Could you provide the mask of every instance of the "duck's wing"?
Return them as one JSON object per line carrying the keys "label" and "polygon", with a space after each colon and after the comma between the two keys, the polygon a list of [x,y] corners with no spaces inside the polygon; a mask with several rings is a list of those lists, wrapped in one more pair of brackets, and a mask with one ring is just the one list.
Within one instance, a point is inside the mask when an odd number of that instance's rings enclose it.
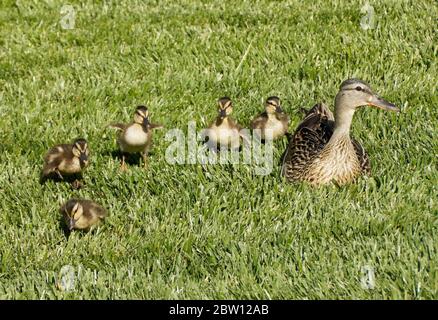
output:
{"label": "duck's wing", "polygon": [[362,145],[359,142],[352,138],[351,140],[357,155],[360,165],[362,173],[369,176],[371,175],[371,167],[369,157]]}
{"label": "duck's wing", "polygon": [[59,144],[61,145],[56,145],[51,148],[46,154],[44,157],[44,161],[47,163],[51,163],[55,161],[60,159],[60,157],[64,156],[68,156],[72,155],[72,145],[66,144]]}
{"label": "duck's wing", "polygon": [[264,112],[255,117],[251,122],[250,127],[252,129],[259,129],[263,128],[263,127],[266,122],[267,118],[267,114],[268,113]]}
{"label": "duck's wing", "polygon": [[243,128],[237,121],[230,117],[228,117],[228,122],[230,130],[231,129],[235,129],[239,131],[241,131]]}
{"label": "duck's wing", "polygon": [[148,126],[150,126],[150,129],[163,129],[164,127],[163,125],[159,124],[154,124],[152,123]]}
{"label": "duck's wing", "polygon": [[84,214],[88,219],[93,218],[93,216],[96,216],[101,219],[105,218],[107,215],[107,211],[102,207],[96,203],[90,200],[82,200],[81,203],[84,208]]}
{"label": "duck's wing", "polygon": [[62,144],[54,146],[50,149],[44,157],[44,164],[42,169],[40,178],[40,182],[44,182],[46,178],[56,170],[56,169],[64,159],[73,157],[72,150],[72,145],[66,144]]}
{"label": "duck's wing", "polygon": [[287,149],[283,155],[282,168],[282,175],[286,177],[289,180],[296,180],[305,169],[321,151],[330,139],[333,133],[334,125],[334,118],[332,113],[325,104],[320,103],[311,108],[306,114],[305,118],[299,125],[289,142]]}
{"label": "duck's wing", "polygon": [[283,122],[289,122],[289,117],[287,113],[283,112],[281,113],[277,113],[277,119]]}
{"label": "duck's wing", "polygon": [[126,129],[128,125],[129,124],[117,123],[112,123],[107,126],[108,127],[120,130],[122,130],[122,131]]}
{"label": "duck's wing", "polygon": [[241,125],[232,118],[228,116],[228,120],[229,126],[231,129],[236,129],[238,132],[240,137],[249,144],[251,141],[249,134]]}

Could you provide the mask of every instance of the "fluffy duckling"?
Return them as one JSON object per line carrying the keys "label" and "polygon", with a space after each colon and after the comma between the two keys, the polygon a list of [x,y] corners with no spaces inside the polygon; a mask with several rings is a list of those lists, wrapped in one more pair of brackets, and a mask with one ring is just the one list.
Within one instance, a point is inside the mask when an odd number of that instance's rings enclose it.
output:
{"label": "fluffy duckling", "polygon": [[109,126],[120,130],[117,141],[122,154],[121,166],[122,170],[126,169],[125,159],[128,154],[137,153],[141,153],[145,167],[147,167],[147,159],[152,142],[152,130],[164,127],[161,125],[150,123],[148,108],[141,105],[136,108],[134,115],[134,121],[129,124],[123,124],[119,123],[113,124]]}
{"label": "fluffy duckling", "polygon": [[82,177],[82,171],[89,165],[89,153],[88,144],[85,139],[80,138],[74,141],[73,144],[60,144],[51,148],[45,156],[40,182],[43,183],[50,178],[58,178],[64,181],[64,176],[73,177],[77,178],[72,183],[73,188],[80,188],[83,184],[77,179]]}
{"label": "fluffy duckling", "polygon": [[213,150],[217,150],[222,148],[236,150],[240,148],[240,139],[241,137],[245,139],[246,137],[241,133],[242,127],[232,119],[230,115],[232,114],[233,109],[232,100],[228,97],[223,97],[218,100],[218,115],[215,121],[207,128],[205,133],[206,137],[206,142],[208,147]]}
{"label": "fluffy duckling", "polygon": [[288,134],[288,129],[289,119],[288,115],[284,112],[281,106],[280,99],[275,96],[271,96],[266,100],[265,105],[265,111],[259,115],[252,121],[250,126],[252,130],[259,129],[255,133],[259,132],[261,140],[264,141],[267,135],[270,138],[272,133],[272,140],[274,140]]}
{"label": "fluffy duckling", "polygon": [[98,225],[107,215],[106,210],[94,202],[90,200],[78,199],[69,199],[65,204],[61,206],[60,211],[64,218],[67,226],[70,231],[75,230],[80,230],[89,231],[93,227]]}

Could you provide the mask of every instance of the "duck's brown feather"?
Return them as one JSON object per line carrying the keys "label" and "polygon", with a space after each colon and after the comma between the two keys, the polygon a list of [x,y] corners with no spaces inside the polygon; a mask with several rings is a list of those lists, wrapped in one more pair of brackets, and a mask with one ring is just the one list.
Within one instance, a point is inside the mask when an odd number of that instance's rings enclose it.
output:
{"label": "duck's brown feather", "polygon": [[45,178],[58,168],[62,161],[66,159],[72,159],[74,156],[72,152],[72,144],[60,144],[51,148],[44,157],[44,164],[43,169],[41,174],[41,178]]}
{"label": "duck's brown feather", "polygon": [[[320,103],[311,108],[306,114],[305,118],[299,125],[288,145],[283,157],[283,163],[282,174],[289,180],[305,180],[306,169],[321,152],[332,136],[334,129],[334,118],[333,114],[325,104]],[[353,145],[361,167],[362,174],[370,175],[370,165],[368,156],[363,147],[355,139],[350,139]]]}
{"label": "duck's brown feather", "polygon": [[250,127],[253,129],[259,128],[264,130],[268,116],[267,112],[263,112],[260,114],[251,122]]}

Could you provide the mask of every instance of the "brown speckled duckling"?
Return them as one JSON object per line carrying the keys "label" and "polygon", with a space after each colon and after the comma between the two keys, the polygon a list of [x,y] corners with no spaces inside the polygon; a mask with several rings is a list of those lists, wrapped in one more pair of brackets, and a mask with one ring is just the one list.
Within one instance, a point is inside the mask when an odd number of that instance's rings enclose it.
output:
{"label": "brown speckled duckling", "polygon": [[223,148],[227,150],[238,150],[241,145],[241,138],[246,138],[241,134],[242,127],[232,119],[231,115],[233,111],[233,107],[231,99],[228,97],[223,97],[218,100],[218,115],[214,122],[206,129],[205,133],[207,137],[206,142],[208,147],[213,150],[219,150]]}
{"label": "brown speckled duckling", "polygon": [[81,138],[74,141],[74,144],[62,144],[52,147],[45,156],[40,182],[43,183],[50,178],[57,178],[64,180],[64,176],[71,177],[78,177],[72,183],[73,188],[78,188],[82,186],[82,183],[77,179],[80,179],[83,171],[89,164],[89,152],[87,140]]}
{"label": "brown speckled duckling", "polygon": [[107,216],[107,211],[94,202],[89,200],[79,199],[69,199],[65,204],[61,206],[60,211],[64,218],[67,226],[70,231],[75,230],[82,230],[87,231],[96,226]]}
{"label": "brown speckled duckling", "polygon": [[152,133],[153,129],[163,128],[163,125],[154,124],[150,123],[149,112],[146,106],[138,106],[135,111],[134,116],[134,121],[129,124],[118,123],[112,124],[109,126],[120,130],[117,141],[122,154],[121,166],[122,170],[126,169],[125,159],[127,154],[137,153],[141,153],[143,160],[144,166],[147,167],[147,159],[152,142]]}
{"label": "brown speckled duckling", "polygon": [[265,103],[265,111],[259,115],[252,121],[250,126],[252,130],[256,133],[260,130],[260,136],[261,140],[265,140],[267,135],[270,137],[272,134],[272,140],[282,137],[288,133],[288,129],[289,119],[288,115],[284,112],[281,106],[280,100],[277,96],[272,96],[267,99]]}

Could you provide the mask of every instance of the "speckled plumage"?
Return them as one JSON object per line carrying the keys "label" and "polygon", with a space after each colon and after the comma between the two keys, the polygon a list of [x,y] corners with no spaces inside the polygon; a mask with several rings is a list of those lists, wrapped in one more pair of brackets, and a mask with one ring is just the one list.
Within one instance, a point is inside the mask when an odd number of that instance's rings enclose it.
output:
{"label": "speckled plumage", "polygon": [[370,87],[366,82],[356,79],[348,79],[342,83],[335,100],[335,118],[325,104],[318,104],[308,111],[304,120],[300,123],[291,140],[283,157],[282,174],[288,181],[306,181],[316,185],[325,184],[333,181],[339,184],[344,184],[350,182],[362,174],[370,175],[371,171],[369,158],[363,147],[356,141],[350,137],[350,128],[355,110],[361,106],[374,106],[384,110],[400,112],[400,110],[393,104],[386,101],[373,93]]}
{"label": "speckled plumage", "polygon": [[146,168],[147,164],[147,159],[152,143],[152,133],[154,129],[162,128],[162,125],[149,123],[149,114],[148,109],[144,106],[138,106],[134,114],[134,121],[129,124],[116,123],[108,125],[111,127],[119,130],[117,142],[122,154],[122,169],[125,169],[125,154],[141,153]]}
{"label": "speckled plumage", "polygon": [[325,104],[317,104],[307,112],[305,119],[301,122],[296,130],[284,156],[282,172],[286,179],[292,181],[299,181],[304,180],[311,183],[320,184],[327,183],[333,180],[340,184],[350,181],[361,174],[365,174],[369,175],[371,171],[369,159],[367,154],[361,145],[356,140],[351,139],[347,136],[328,145],[334,129],[334,118],[332,113]]}
{"label": "speckled plumage", "polygon": [[228,149],[235,150],[239,149],[241,145],[241,138],[247,138],[241,134],[242,127],[230,116],[233,109],[231,100],[227,97],[224,97],[218,100],[219,110],[218,109],[219,114],[215,120],[205,131],[206,145],[212,150]]}
{"label": "speckled plumage", "polygon": [[93,227],[98,225],[107,215],[106,210],[96,203],[90,200],[80,199],[71,199],[61,206],[60,211],[64,218],[67,226],[69,230],[77,229],[78,230],[89,230]]}
{"label": "speckled plumage", "polygon": [[252,130],[259,129],[261,134],[261,139],[266,139],[266,130],[271,130],[273,140],[281,137],[287,134],[288,128],[289,118],[287,114],[283,113],[278,113],[270,115],[266,112],[260,114],[252,121],[250,126]]}
{"label": "speckled plumage", "polygon": [[60,144],[51,148],[44,157],[44,162],[41,174],[40,182],[43,183],[51,177],[56,178],[64,179],[65,176],[69,176],[80,175],[84,169],[88,166],[88,158],[89,154],[87,141],[83,139],[78,139],[72,144]]}

